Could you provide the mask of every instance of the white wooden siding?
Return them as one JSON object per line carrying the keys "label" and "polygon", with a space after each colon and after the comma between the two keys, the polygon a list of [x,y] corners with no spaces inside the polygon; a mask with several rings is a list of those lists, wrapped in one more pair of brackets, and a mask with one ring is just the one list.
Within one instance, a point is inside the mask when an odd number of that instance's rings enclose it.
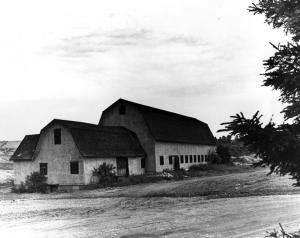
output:
{"label": "white wooden siding", "polygon": [[[171,171],[174,167],[174,158],[172,164],[169,164],[169,156],[179,156],[180,168],[188,169],[191,165],[197,164],[203,164],[207,162],[201,162],[201,157],[200,159],[200,163],[198,161],[198,155],[208,155],[210,151],[215,151],[215,146],[187,144],[179,143],[157,142],[155,144],[156,170],[158,172],[160,172],[165,169],[171,169]],[[160,165],[160,156],[164,156],[164,165]],[[182,155],[184,156],[184,163],[181,163],[180,158],[181,154]],[[185,157],[187,154],[188,156],[188,163],[185,163]],[[192,155],[193,157],[193,161],[191,164],[190,159],[190,155]],[[196,162],[194,162],[194,156],[195,154],[196,156]]]}

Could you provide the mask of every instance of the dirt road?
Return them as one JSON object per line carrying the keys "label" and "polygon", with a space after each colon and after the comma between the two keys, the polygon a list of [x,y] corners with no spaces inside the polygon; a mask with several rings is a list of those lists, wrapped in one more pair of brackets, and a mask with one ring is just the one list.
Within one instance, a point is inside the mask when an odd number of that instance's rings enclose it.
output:
{"label": "dirt road", "polygon": [[206,200],[200,197],[184,198],[106,198],[72,199],[52,198],[32,200],[34,199],[6,200],[0,201],[0,237],[80,237],[264,237],[266,230],[271,230],[281,223],[292,231],[300,228],[300,195],[277,195],[260,197],[226,198]]}

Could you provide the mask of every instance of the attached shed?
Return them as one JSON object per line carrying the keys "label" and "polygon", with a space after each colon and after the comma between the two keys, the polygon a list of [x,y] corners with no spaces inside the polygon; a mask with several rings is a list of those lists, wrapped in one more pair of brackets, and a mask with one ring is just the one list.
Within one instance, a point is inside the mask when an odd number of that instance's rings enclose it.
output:
{"label": "attached shed", "polygon": [[15,183],[19,184],[24,181],[27,175],[34,171],[39,171],[47,175],[48,184],[71,185],[85,185],[91,183],[92,171],[102,163],[113,164],[116,169],[115,173],[119,176],[124,176],[141,174],[145,173],[144,164],[145,153],[135,133],[123,127],[103,127],[93,124],[71,121],[54,119],[41,130],[40,134],[34,135],[27,135],[23,140],[11,159],[14,163],[15,177]]}

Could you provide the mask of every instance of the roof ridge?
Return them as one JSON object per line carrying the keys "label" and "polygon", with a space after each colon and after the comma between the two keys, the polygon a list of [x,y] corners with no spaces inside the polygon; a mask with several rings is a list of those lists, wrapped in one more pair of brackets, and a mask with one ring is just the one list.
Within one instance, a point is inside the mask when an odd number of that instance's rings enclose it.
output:
{"label": "roof ridge", "polygon": [[64,122],[77,123],[89,125],[98,126],[98,124],[95,124],[86,122],[76,121],[71,120],[59,119],[55,118],[50,122],[57,121]]}
{"label": "roof ridge", "polygon": [[[126,130],[126,132],[130,132],[135,133],[126,128],[121,126],[98,126],[94,128],[84,128],[74,127],[70,129],[74,129],[82,130],[93,131],[99,131],[107,133],[111,133],[120,134],[125,132]],[[123,130],[124,132],[118,131],[109,130],[105,130],[107,127],[107,129],[114,128],[119,128]]]}
{"label": "roof ridge", "polygon": [[[194,117],[189,116],[180,114],[175,112],[169,111],[163,109],[157,108],[143,104],[138,103],[134,102],[125,99],[119,98],[114,104],[120,101],[123,101],[128,103],[133,104],[139,107],[143,107],[143,108],[156,111],[160,113],[170,114],[172,115],[181,117],[194,120],[201,123],[206,124],[208,124]],[[107,109],[111,107],[113,104],[112,105],[107,108]],[[106,110],[105,108],[104,112]]]}

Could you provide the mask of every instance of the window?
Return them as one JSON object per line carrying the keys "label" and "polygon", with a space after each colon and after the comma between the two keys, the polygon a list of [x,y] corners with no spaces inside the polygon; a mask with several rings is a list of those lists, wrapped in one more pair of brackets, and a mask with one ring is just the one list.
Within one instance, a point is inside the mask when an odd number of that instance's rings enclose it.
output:
{"label": "window", "polygon": [[185,163],[188,163],[188,155],[185,155]]}
{"label": "window", "polygon": [[44,175],[47,175],[47,163],[40,163],[40,173]]}
{"label": "window", "polygon": [[160,165],[164,165],[164,156],[160,156]]}
{"label": "window", "polygon": [[184,156],[182,154],[180,157],[180,163],[184,163]]}
{"label": "window", "polygon": [[193,157],[194,156],[190,155],[190,163],[194,162],[193,161]]}
{"label": "window", "polygon": [[121,115],[125,115],[126,113],[126,109],[125,105],[120,105],[119,108],[119,114]]}
{"label": "window", "polygon": [[54,129],[54,144],[61,144],[61,129]]}
{"label": "window", "polygon": [[194,156],[194,162],[196,163],[197,162],[197,158],[195,154]]}
{"label": "window", "polygon": [[145,168],[145,158],[142,158],[141,161],[141,168]]}
{"label": "window", "polygon": [[201,155],[201,160],[203,163],[204,159],[204,155]]}
{"label": "window", "polygon": [[208,156],[206,154],[205,157],[205,161],[208,161],[208,158],[207,160]]}
{"label": "window", "polygon": [[73,174],[79,174],[79,162],[77,161],[75,162],[70,162],[70,173]]}
{"label": "window", "polygon": [[172,156],[169,156],[169,164],[172,164],[173,160],[172,162]]}
{"label": "window", "polygon": [[200,155],[198,155],[198,162],[200,162]]}

